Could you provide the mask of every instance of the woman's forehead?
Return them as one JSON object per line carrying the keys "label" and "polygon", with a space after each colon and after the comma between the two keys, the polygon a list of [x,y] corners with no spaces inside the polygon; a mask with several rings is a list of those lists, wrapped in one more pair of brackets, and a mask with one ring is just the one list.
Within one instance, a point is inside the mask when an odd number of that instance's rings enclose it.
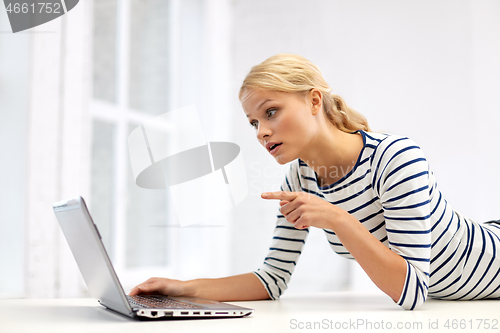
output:
{"label": "woman's forehead", "polygon": [[277,92],[273,91],[252,89],[245,89],[242,95],[241,102],[244,110],[248,117],[250,113],[257,111],[267,103],[273,101],[279,101],[285,99],[284,93]]}
{"label": "woman's forehead", "polygon": [[243,104],[244,103],[250,101],[254,101],[255,99],[264,98],[267,96],[276,94],[277,93],[272,91],[261,89],[247,88],[243,91],[241,100]]}
{"label": "woman's forehead", "polygon": [[241,96],[241,103],[250,107],[260,106],[264,101],[269,100],[281,100],[290,98],[295,97],[296,93],[291,93],[275,91],[270,90],[256,89],[247,88],[243,92]]}

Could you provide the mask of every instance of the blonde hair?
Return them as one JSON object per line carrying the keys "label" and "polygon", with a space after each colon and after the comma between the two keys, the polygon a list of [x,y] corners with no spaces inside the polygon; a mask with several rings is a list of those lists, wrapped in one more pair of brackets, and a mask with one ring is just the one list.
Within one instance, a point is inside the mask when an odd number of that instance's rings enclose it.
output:
{"label": "blonde hair", "polygon": [[328,84],[324,79],[318,67],[303,57],[296,55],[283,53],[272,56],[260,64],[253,67],[245,79],[240,89],[239,96],[241,101],[244,90],[249,88],[291,93],[307,94],[313,89],[318,89],[323,94],[323,109],[327,118],[339,129],[349,133],[358,130],[370,131],[368,123],[365,117],[347,105],[343,99],[339,96],[331,93],[331,89]]}

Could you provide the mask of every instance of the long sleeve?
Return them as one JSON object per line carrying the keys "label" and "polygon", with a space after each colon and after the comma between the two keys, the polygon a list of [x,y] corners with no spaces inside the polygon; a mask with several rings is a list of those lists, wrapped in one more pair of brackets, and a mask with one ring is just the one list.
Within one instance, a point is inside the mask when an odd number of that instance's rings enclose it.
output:
{"label": "long sleeve", "polygon": [[431,190],[429,186],[429,166],[420,148],[413,142],[406,138],[400,138],[393,140],[385,140],[379,145],[377,155],[372,164],[374,172],[372,187],[379,197],[383,208],[387,234],[390,249],[406,260],[407,270],[404,288],[397,303],[405,309],[414,309],[425,301],[428,293],[431,249],[431,219],[430,214]]}
{"label": "long sleeve", "polygon": [[[278,299],[281,294],[286,290],[292,274],[294,270],[308,234],[310,230],[306,229],[299,230],[295,228],[293,224],[287,221],[283,215],[278,211],[276,225],[268,254],[265,258],[262,267],[253,273],[259,277],[265,287],[271,299]],[[297,191],[297,161],[291,163],[291,165],[281,187],[281,191]]]}

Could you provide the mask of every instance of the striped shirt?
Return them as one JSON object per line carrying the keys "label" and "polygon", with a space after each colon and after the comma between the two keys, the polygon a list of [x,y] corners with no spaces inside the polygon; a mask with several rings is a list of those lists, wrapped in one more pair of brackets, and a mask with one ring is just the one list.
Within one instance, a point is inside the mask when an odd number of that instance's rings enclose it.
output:
{"label": "striped shirt", "polygon": [[[366,227],[372,235],[406,261],[407,269],[404,287],[397,303],[405,309],[413,309],[423,303],[428,295],[434,298],[453,300],[468,300],[500,297],[500,257],[497,250],[500,246],[500,229],[497,224],[479,224],[461,214],[452,208],[439,191],[434,176],[422,151],[411,139],[394,135],[359,131],[363,138],[364,146],[353,169],[335,183],[323,187],[319,186],[316,173],[305,163],[299,159],[292,162],[280,190],[296,192],[303,191],[317,196],[347,211]],[[264,285],[271,299],[277,299],[286,289],[308,235],[309,229],[298,230],[279,213],[269,253],[260,269],[254,272]],[[345,258],[354,259],[341,243],[332,230],[324,229],[328,241],[335,252]],[[334,168],[328,172],[337,172]]]}

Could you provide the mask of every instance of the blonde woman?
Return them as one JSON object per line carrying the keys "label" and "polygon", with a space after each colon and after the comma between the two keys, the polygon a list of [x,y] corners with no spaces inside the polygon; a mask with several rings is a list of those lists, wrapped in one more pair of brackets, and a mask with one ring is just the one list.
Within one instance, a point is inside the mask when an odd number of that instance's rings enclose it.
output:
{"label": "blonde woman", "polygon": [[366,119],[347,105],[342,98],[333,94],[316,66],[300,56],[288,54],[278,54],[251,69],[241,87],[239,96],[250,125],[254,127],[258,141],[280,164],[291,163],[280,191],[262,194],[262,199],[279,200],[280,207],[271,247],[262,267],[255,272],[218,279],[202,279],[183,281],[161,278],[152,278],[132,289],[131,294],[158,292],[174,296],[189,295],[224,301],[277,299],[286,289],[310,228],[314,227],[323,229],[333,250],[344,258],[355,259],[374,283],[404,309],[414,309],[425,301],[427,296],[452,300],[500,298],[500,259],[497,254],[500,243],[500,228],[496,221],[479,224],[455,211],[442,195],[422,150],[410,139],[394,135],[371,132]]}

